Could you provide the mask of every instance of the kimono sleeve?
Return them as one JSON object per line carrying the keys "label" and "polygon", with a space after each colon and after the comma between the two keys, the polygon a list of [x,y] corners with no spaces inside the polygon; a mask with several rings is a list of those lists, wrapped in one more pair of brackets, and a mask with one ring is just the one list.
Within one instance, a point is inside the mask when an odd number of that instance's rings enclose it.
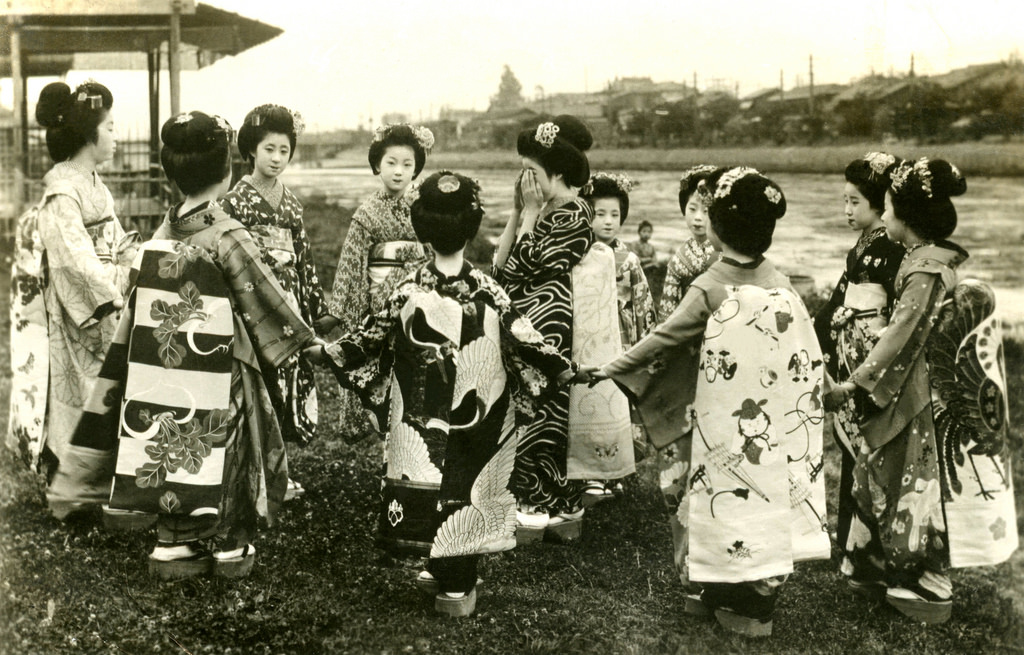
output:
{"label": "kimono sleeve", "polygon": [[654,303],[647,277],[643,270],[640,259],[634,253],[630,253],[624,264],[624,272],[628,275],[631,289],[631,297],[630,302],[637,339],[648,335],[656,324],[657,320]]}
{"label": "kimono sleeve", "polygon": [[318,275],[308,236],[300,215],[298,221],[298,232],[293,241],[296,258],[296,269],[299,280],[299,305],[305,308],[311,320],[317,320],[325,314],[325,301],[323,289]]}
{"label": "kimono sleeve", "polygon": [[939,275],[917,272],[908,275],[895,305],[888,326],[863,362],[851,375],[850,380],[867,392],[872,402],[881,409],[888,406],[896,397],[906,382],[916,360],[923,355],[922,351],[926,344],[945,293],[944,285]]}
{"label": "kimono sleeve", "polygon": [[559,353],[557,348],[545,341],[542,334],[536,330],[528,318],[519,314],[516,310],[511,308],[501,315],[503,357],[508,368],[520,381],[520,387],[530,396],[535,399],[542,397],[559,383],[564,382],[578,370],[577,366]]}
{"label": "kimono sleeve", "polygon": [[582,210],[558,209],[553,212],[543,228],[523,235],[513,247],[508,259],[500,273],[502,281],[506,283],[537,283],[567,274],[584,256],[593,242],[593,233],[588,219]]}
{"label": "kimono sleeve", "polygon": [[38,229],[45,250],[50,287],[54,290],[59,301],[72,320],[81,328],[88,327],[113,309],[112,301],[123,298],[115,279],[115,267],[104,264],[97,254],[92,238],[84,226],[81,206],[76,199],[69,195],[59,194],[53,196],[40,208],[38,216]]}
{"label": "kimono sleeve", "polygon": [[829,298],[817,311],[814,318],[814,329],[823,353],[826,359],[826,367],[830,375],[837,376],[836,344],[832,336],[832,317],[836,310],[844,301],[847,284],[847,273],[844,272]]}
{"label": "kimono sleeve", "polygon": [[679,305],[662,324],[628,351],[602,368],[635,405],[654,445],[659,448],[675,441],[690,429],[689,410],[694,400],[700,344],[708,320],[712,313],[705,292],[698,287],[691,287]]}
{"label": "kimono sleeve", "polygon": [[347,331],[356,330],[369,306],[369,294],[368,259],[373,240],[371,234],[364,224],[365,211],[360,206],[353,217],[340,254],[334,281],[331,300],[328,307],[330,313],[341,319],[342,328]]}
{"label": "kimono sleeve", "polygon": [[218,258],[236,301],[236,306],[256,348],[264,361],[276,368],[314,339],[314,334],[290,305],[284,291],[272,273],[261,260],[259,250],[246,229],[236,229],[225,232],[221,237],[218,246]]}

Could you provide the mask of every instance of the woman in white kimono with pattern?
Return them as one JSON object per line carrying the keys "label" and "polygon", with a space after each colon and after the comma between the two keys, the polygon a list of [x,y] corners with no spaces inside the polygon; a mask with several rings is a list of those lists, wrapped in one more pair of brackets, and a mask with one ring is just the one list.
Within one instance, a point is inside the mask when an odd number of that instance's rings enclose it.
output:
{"label": "woman in white kimono with pattern", "polygon": [[137,232],[125,233],[114,212],[113,198],[95,168],[112,158],[116,147],[110,90],[95,81],[86,81],[73,91],[60,81],[43,88],[35,111],[39,124],[47,128],[46,138],[49,154],[56,163],[44,178],[45,189],[42,201],[19,221],[12,286],[12,378],[10,443],[30,465],[49,475],[57,466],[80,417],[113,336],[127,286],[129,269],[139,242]]}

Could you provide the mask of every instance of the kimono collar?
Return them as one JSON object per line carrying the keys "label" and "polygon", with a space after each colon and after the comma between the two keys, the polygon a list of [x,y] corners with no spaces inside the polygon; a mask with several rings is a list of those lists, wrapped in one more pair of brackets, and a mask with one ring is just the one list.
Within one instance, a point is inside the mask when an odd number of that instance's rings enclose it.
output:
{"label": "kimono collar", "polygon": [[175,231],[189,234],[201,231],[223,218],[228,217],[218,203],[212,201],[208,201],[190,210],[182,215],[178,214],[183,203],[178,204],[170,208],[167,218],[167,222]]}
{"label": "kimono collar", "polygon": [[721,262],[738,268],[747,269],[756,269],[765,261],[765,257],[762,255],[757,256],[753,261],[747,262],[740,262],[723,255],[720,259]]}
{"label": "kimono collar", "polygon": [[935,262],[955,269],[968,258],[969,254],[959,245],[947,240],[941,240],[934,243],[924,245],[908,250],[906,258],[908,264],[918,259],[922,263],[928,261]]}
{"label": "kimono collar", "polygon": [[431,260],[427,265],[427,269],[437,280],[438,285],[442,285],[454,282],[461,279],[464,279],[469,276],[472,266],[468,261],[464,261],[461,269],[456,275],[452,276],[447,275],[441,272],[437,269],[435,261]]}

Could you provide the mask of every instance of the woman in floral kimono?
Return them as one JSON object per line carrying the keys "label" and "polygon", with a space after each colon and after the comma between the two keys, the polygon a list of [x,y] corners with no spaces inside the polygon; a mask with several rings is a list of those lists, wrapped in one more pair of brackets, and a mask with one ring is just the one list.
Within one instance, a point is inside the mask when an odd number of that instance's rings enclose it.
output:
{"label": "woman in floral kimono", "polygon": [[243,225],[229,218],[216,201],[229,185],[231,128],[222,118],[193,111],[169,119],[161,129],[163,168],[186,197],[174,207],[137,258],[135,282],[126,311],[87,410],[72,439],[75,461],[62,467],[49,490],[50,498],[83,505],[109,494],[112,511],[156,514],[157,544],[149,558],[150,572],[165,579],[212,573],[228,578],[247,574],[255,561],[253,542],[259,517],[272,523],[287,486],[287,458],[277,418],[260,369],[277,367],[316,340],[271,272],[263,263],[259,249]]}
{"label": "woman in floral kimono", "polygon": [[[895,276],[905,253],[903,247],[888,238],[881,218],[891,170],[899,163],[896,157],[886,153],[873,152],[851,162],[845,170],[844,200],[846,221],[850,228],[859,232],[858,240],[848,253],[846,268],[829,299],[819,310],[815,318],[815,329],[822,348],[826,369],[833,381],[842,382],[848,379],[878,338],[879,332],[886,326],[895,294]],[[832,428],[842,456],[838,507],[837,540],[841,548],[846,547],[854,504],[851,491],[854,460],[860,448],[859,422],[862,418],[854,397],[832,415]],[[840,570],[848,577],[852,572],[852,563],[845,555]],[[852,586],[859,584],[855,579],[849,578]]]}
{"label": "woman in floral kimono", "polygon": [[682,174],[679,185],[679,206],[691,235],[673,254],[667,265],[664,284],[658,308],[658,315],[662,321],[667,318],[680,303],[691,282],[708,268],[718,255],[709,241],[707,232],[708,224],[707,211],[710,197],[704,181],[722,169],[709,165],[698,165],[689,169]]}
{"label": "woman in floral kimono", "polygon": [[[260,250],[264,262],[272,271],[306,324],[313,325],[326,314],[326,304],[302,217],[302,205],[292,192],[280,182],[279,177],[293,157],[297,138],[305,128],[301,116],[281,106],[268,104],[257,107],[248,113],[238,133],[238,148],[252,168],[220,202],[227,214],[248,228]],[[285,440],[305,444],[312,439],[316,427],[318,403],[312,367],[296,356],[267,378],[267,386],[277,406],[281,408],[280,423]],[[290,481],[289,493],[301,494],[301,487]]]}
{"label": "woman in floral kimono", "polygon": [[412,205],[412,223],[420,240],[431,245],[436,257],[395,291],[385,306],[358,330],[321,349],[342,385],[354,389],[372,413],[379,427],[386,430],[386,469],[380,518],[379,543],[396,553],[430,555],[428,567],[419,577],[418,586],[433,593],[437,612],[465,617],[475,611],[478,555],[515,547],[515,499],[507,488],[515,457],[517,416],[552,389],[551,377],[566,381],[576,369],[513,309],[511,301],[496,282],[463,259],[464,246],[476,234],[483,214],[475,181],[443,170],[426,179]]}
{"label": "woman in floral kimono", "polygon": [[954,232],[958,216],[950,198],[965,193],[966,181],[948,161],[923,159],[902,163],[892,171],[883,217],[889,238],[904,245],[908,251],[896,277],[896,299],[887,328],[848,379],[827,396],[828,407],[839,405],[856,393],[866,418],[860,425],[863,442],[856,458],[852,491],[856,504],[847,546],[853,565],[853,576],[863,593],[871,592],[914,620],[936,623],[948,620],[952,607],[952,586],[946,568],[995,564],[1006,560],[1017,547],[1016,519],[1006,433],[1008,420],[1001,342],[991,290],[976,281],[957,282],[957,268],[967,257],[966,251],[946,239]]}
{"label": "woman in floral kimono", "polygon": [[[325,334],[339,325],[344,332],[356,331],[367,314],[380,311],[398,284],[425,261],[425,251],[416,238],[410,221],[409,204],[405,196],[410,184],[421,172],[434,141],[433,134],[426,127],[404,124],[391,124],[378,127],[369,149],[368,160],[373,174],[379,177],[383,187],[368,198],[354,213],[338,261],[332,294],[328,307],[330,315],[319,324]],[[356,395],[342,391],[339,420],[343,430],[357,437],[365,435],[365,413]]]}
{"label": "woman in floral kimono", "polygon": [[50,83],[42,91],[35,111],[39,124],[47,128],[46,143],[55,165],[44,177],[45,189],[42,201],[19,221],[12,284],[11,366],[12,372],[10,443],[30,465],[50,475],[64,455],[70,437],[98,375],[106,349],[111,342],[128,283],[128,271],[140,238],[136,232],[126,234],[114,213],[113,197],[96,172],[97,166],[113,158],[115,146],[111,91],[97,82],[87,81],[73,91],[63,82]]}
{"label": "woman in floral kimono", "polygon": [[[627,176],[597,172],[581,191],[581,197],[589,203],[594,211],[593,228],[596,242],[605,244],[613,249],[615,261],[619,330],[623,352],[647,335],[656,323],[653,301],[647,279],[638,256],[617,237],[629,214],[629,191],[638,184]],[[593,502],[611,497],[622,490],[622,485],[593,480],[587,483],[584,490],[586,501]],[[647,447],[640,419],[636,416],[632,427],[635,458],[641,457]],[[596,363],[581,361],[581,364]]]}
{"label": "woman in floral kimono", "polygon": [[[495,278],[504,286],[514,305],[566,358],[575,360],[577,313],[574,295],[578,290],[576,270],[593,246],[592,211],[588,203],[578,198],[578,189],[589,180],[589,164],[585,154],[593,139],[585,124],[573,116],[564,115],[520,133],[517,144],[524,170],[517,184],[516,208],[499,240],[494,259]],[[517,537],[521,542],[549,536],[555,540],[578,539],[583,527],[582,481],[599,476],[568,477],[571,412],[570,389],[557,391],[539,410],[535,420],[521,437],[511,487],[519,502]],[[614,288],[613,254],[605,251],[611,303],[592,307],[601,327],[617,330]],[[619,408],[617,431],[628,430],[628,402]],[[606,334],[603,343],[620,347],[618,334]],[[626,456],[612,445],[606,452],[611,457]],[[605,280],[598,270],[594,277],[586,282]]]}

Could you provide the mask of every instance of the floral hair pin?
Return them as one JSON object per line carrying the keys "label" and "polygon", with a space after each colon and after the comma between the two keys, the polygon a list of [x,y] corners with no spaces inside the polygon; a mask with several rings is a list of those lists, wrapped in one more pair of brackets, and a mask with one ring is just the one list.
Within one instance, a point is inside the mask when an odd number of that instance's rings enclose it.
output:
{"label": "floral hair pin", "polygon": [[768,200],[774,204],[779,204],[782,199],[782,193],[775,187],[770,185],[765,187],[764,193]]}
{"label": "floral hair pin", "polygon": [[865,155],[864,159],[875,174],[880,176],[884,174],[887,168],[896,162],[896,157],[888,153],[878,152],[870,152]]}
{"label": "floral hair pin", "polygon": [[913,164],[913,171],[917,176],[920,181],[921,188],[930,199],[933,196],[932,187],[932,175],[928,165],[929,162],[927,158],[921,158]]}
{"label": "floral hair pin", "polygon": [[702,164],[693,167],[685,171],[680,178],[680,189],[686,188],[693,177],[698,176],[705,176],[715,171],[717,167],[712,165]]}
{"label": "floral hair pin", "polygon": [[739,180],[748,175],[759,174],[756,169],[748,167],[739,167],[728,170],[724,173],[719,180],[713,198],[720,199],[726,198],[730,194],[732,186]]}
{"label": "floral hair pin", "polygon": [[297,111],[289,110],[291,114],[293,123],[293,131],[295,136],[298,137],[304,133],[306,126],[304,119],[301,113]]}
{"label": "floral hair pin", "polygon": [[177,116],[175,120],[175,124],[183,124],[188,122],[193,119],[191,112],[185,112]]}
{"label": "floral hair pin", "polygon": [[545,148],[552,148],[558,133],[560,130],[559,126],[551,122],[546,122],[538,125],[534,138],[539,144]]}
{"label": "floral hair pin", "polygon": [[430,129],[424,126],[417,126],[412,128],[414,134],[421,147],[426,151],[430,151],[434,145],[435,141],[434,135]]}
{"label": "floral hair pin", "polygon": [[457,177],[451,174],[447,174],[440,177],[437,184],[439,191],[446,194],[458,191],[461,185]]}
{"label": "floral hair pin", "polygon": [[890,176],[892,190],[897,193],[901,192],[906,184],[913,169],[912,165],[908,162],[902,162],[897,168],[893,170]]}
{"label": "floral hair pin", "polygon": [[634,188],[640,185],[640,181],[634,180],[624,174],[619,174],[603,172],[598,172],[593,175],[591,179],[581,190],[581,195],[592,195],[594,191],[594,183],[601,180],[609,180],[613,182],[621,192],[628,194]]}
{"label": "floral hair pin", "polygon": [[408,187],[404,196],[406,201],[410,206],[419,199],[420,195],[421,181],[413,181]]}

